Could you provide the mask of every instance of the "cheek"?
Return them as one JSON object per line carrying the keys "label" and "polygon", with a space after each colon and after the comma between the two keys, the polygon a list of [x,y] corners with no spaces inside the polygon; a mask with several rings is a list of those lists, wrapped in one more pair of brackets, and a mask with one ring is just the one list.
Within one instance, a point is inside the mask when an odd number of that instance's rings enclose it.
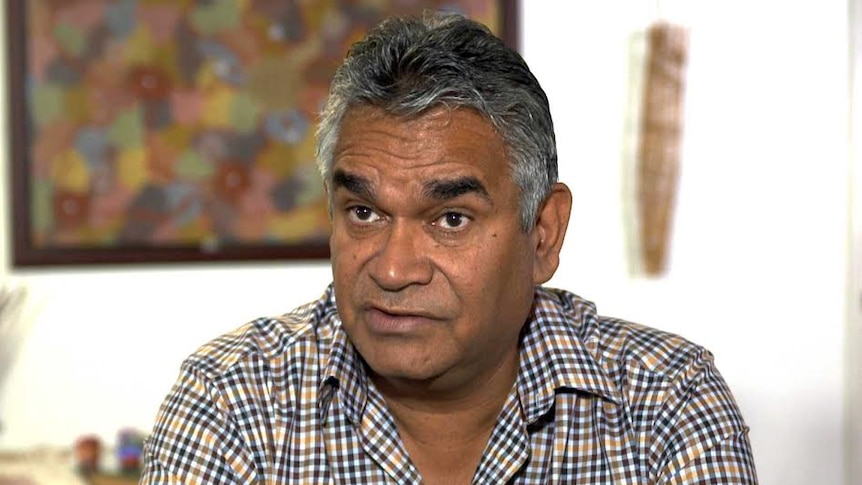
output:
{"label": "cheek", "polygon": [[336,293],[340,299],[348,300],[350,295],[349,290],[355,286],[352,282],[355,280],[358,272],[357,253],[344,244],[344,240],[339,238],[334,231],[330,239],[330,248],[331,256],[330,261]]}
{"label": "cheek", "polygon": [[513,302],[509,301],[511,297],[522,294],[525,290],[532,294],[532,268],[530,256],[524,245],[516,244],[509,235],[508,244],[500,244],[501,238],[491,239],[485,244],[474,244],[470,250],[458,252],[453,258],[446,258],[444,263],[439,257],[437,266],[442,269],[465,303],[482,301],[487,305],[488,311],[494,312],[502,306],[507,306]]}
{"label": "cheek", "polygon": [[[484,256],[477,256],[472,260],[476,263],[471,264],[477,290],[481,298],[491,305],[490,311],[505,317],[504,313],[516,310],[520,311],[527,302],[531,301],[533,292],[533,261],[534,255],[530,252],[525,240],[519,235],[506,235],[503,240],[499,238],[493,240],[497,245],[486,248]],[[504,240],[508,244],[501,244]]]}
{"label": "cheek", "polygon": [[349,265],[359,260],[360,256],[369,245],[362,241],[350,236],[345,229],[340,229],[336,223],[333,227],[329,240],[331,259],[333,267],[338,266]]}
{"label": "cheek", "polygon": [[330,250],[331,254],[330,261],[338,301],[346,303],[360,299],[363,294],[368,292],[367,265],[375,253],[374,242],[372,238],[356,239],[342,230],[334,229],[330,238]]}

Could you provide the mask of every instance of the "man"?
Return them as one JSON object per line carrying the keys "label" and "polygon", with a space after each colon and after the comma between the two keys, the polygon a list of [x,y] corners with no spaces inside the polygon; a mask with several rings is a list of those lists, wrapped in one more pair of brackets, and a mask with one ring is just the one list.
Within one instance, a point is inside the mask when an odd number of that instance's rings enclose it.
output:
{"label": "man", "polygon": [[202,347],[184,363],[179,380],[166,398],[146,448],[144,484],[282,483],[567,484],[756,484],[746,426],[708,351],[676,336],[634,324],[598,316],[594,305],[568,292],[541,287],[556,271],[571,206],[570,189],[557,181],[557,154],[547,98],[522,59],[481,25],[457,16],[429,15],[424,19],[390,19],[354,46],[336,74],[318,132],[319,162],[330,200],[332,227],[331,248],[334,282],[321,299],[278,318],[261,318]]}

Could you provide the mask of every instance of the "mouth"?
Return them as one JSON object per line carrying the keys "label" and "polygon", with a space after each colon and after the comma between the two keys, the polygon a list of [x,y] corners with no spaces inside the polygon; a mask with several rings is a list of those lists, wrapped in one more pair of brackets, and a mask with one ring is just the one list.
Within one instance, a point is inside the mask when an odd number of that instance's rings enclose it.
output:
{"label": "mouth", "polygon": [[370,305],[364,309],[365,319],[368,325],[368,329],[373,333],[383,335],[392,335],[409,333],[413,333],[431,325],[438,324],[441,319],[434,315],[426,311],[418,311],[381,307]]}

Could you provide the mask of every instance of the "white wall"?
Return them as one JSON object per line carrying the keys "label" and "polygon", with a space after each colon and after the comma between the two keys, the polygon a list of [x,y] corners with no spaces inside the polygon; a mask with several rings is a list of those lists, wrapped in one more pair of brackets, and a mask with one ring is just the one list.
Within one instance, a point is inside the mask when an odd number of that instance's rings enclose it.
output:
{"label": "white wall", "polygon": [[[697,0],[664,5],[664,12],[691,26],[682,173],[670,271],[664,279],[650,280],[628,271],[622,196],[631,41],[651,17],[656,3],[636,0],[570,2],[522,0],[523,52],[550,97],[557,129],[562,177],[574,190],[575,206],[561,269],[552,282],[596,301],[601,312],[672,330],[711,348],[749,423],[761,484],[842,484],[845,478],[844,437],[845,326],[848,221],[847,4],[836,0]],[[27,271],[7,269],[9,277],[31,289],[33,318],[30,337],[0,399],[0,417],[7,426],[0,438],[0,448],[69,443],[79,434],[96,431],[111,440],[119,426],[149,427],[160,400],[172,382],[181,359],[202,341],[258,315],[280,312],[318,295],[331,276],[325,263],[271,265],[180,266]],[[0,256],[8,261],[9,246],[0,244]]]}
{"label": "white wall", "polygon": [[[850,259],[847,272],[849,284],[847,348],[849,365],[846,379],[847,405],[848,452],[850,457],[862,456],[862,351],[862,282],[862,137],[851,138],[851,181],[850,186],[851,218]],[[858,133],[862,126],[862,0],[851,0],[850,17],[851,33],[851,127],[852,133]],[[862,480],[862,460],[848,460],[848,475],[858,481]]]}

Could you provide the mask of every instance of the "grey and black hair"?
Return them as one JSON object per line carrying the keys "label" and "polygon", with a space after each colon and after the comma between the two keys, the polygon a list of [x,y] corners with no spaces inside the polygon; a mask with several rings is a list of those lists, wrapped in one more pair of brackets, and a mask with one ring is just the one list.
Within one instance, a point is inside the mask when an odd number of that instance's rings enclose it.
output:
{"label": "grey and black hair", "polygon": [[521,224],[525,232],[534,226],[539,208],[557,180],[557,154],[553,125],[546,94],[520,55],[491,33],[484,25],[456,14],[427,12],[421,17],[397,17],[386,20],[370,31],[366,37],[351,47],[343,63],[335,73],[317,131],[317,160],[323,180],[329,182],[341,122],[350,108],[365,105],[377,107],[397,116],[416,117],[439,105],[452,109],[465,107],[473,109],[488,119],[502,138],[506,147],[512,176],[521,193]]}

